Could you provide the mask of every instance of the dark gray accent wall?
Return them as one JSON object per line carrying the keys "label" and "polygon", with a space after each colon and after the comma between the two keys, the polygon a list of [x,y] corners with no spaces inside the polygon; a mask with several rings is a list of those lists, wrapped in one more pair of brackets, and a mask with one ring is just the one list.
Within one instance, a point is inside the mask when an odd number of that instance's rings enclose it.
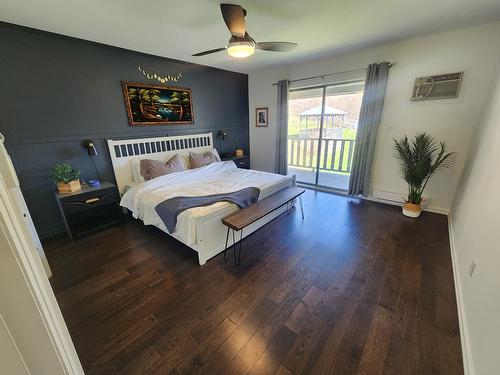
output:
{"label": "dark gray accent wall", "polygon": [[[248,79],[247,75],[140,53],[20,27],[0,22],[0,131],[6,138],[6,144],[19,177],[23,193],[40,236],[47,237],[63,230],[62,222],[58,212],[53,193],[55,187],[51,179],[51,169],[55,163],[68,162],[75,167],[81,169],[83,177],[93,177],[92,168],[82,144],[83,140],[89,138],[95,141],[99,154],[95,159],[101,178],[108,181],[115,181],[105,139],[132,138],[165,135],[193,134],[213,131],[215,146],[222,152],[234,150],[234,137],[238,138],[239,144],[248,153]],[[192,89],[193,112],[195,121],[193,125],[181,125],[138,127],[129,127],[121,85],[122,80],[152,83],[137,70],[139,64],[143,67],[165,75],[181,73],[184,77],[175,85]],[[218,129],[227,129],[230,137],[222,143],[216,135]]]}

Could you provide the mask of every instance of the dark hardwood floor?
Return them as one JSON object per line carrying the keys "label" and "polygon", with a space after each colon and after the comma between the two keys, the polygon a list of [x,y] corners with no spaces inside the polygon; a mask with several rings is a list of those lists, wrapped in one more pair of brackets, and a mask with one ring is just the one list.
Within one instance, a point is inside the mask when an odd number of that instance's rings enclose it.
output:
{"label": "dark hardwood floor", "polygon": [[88,374],[408,374],[463,374],[461,350],[446,217],[425,212],[418,220],[402,217],[400,208],[308,190],[304,195],[305,221],[301,221],[299,209],[281,216],[245,240],[240,266],[234,266],[231,252],[227,262],[219,255],[200,268],[195,252],[155,228],[144,227],[140,222],[132,221],[73,243],[64,238],[53,239],[44,245],[54,274],[52,283],[78,353]]}

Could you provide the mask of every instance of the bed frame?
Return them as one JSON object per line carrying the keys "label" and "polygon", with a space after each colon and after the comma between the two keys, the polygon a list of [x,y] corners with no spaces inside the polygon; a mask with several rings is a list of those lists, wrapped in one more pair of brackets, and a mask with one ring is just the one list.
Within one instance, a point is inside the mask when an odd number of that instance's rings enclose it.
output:
{"label": "bed frame", "polygon": [[[133,182],[133,178],[130,165],[132,160],[145,158],[166,161],[177,153],[186,155],[189,151],[202,153],[214,149],[212,132],[192,135],[116,140],[107,140],[116,181],[120,194],[123,194],[126,186]],[[195,222],[196,230],[196,243],[187,245],[198,253],[199,264],[201,265],[224,250],[225,246],[226,227],[222,223],[221,219],[239,209],[232,205],[227,207],[223,207],[207,215],[197,218]],[[244,238],[286,211],[286,206],[276,211],[248,226],[242,236]],[[261,194],[260,198],[264,198],[288,186],[295,186],[295,176],[291,176],[281,184],[277,185],[265,194]],[[163,225],[158,228],[175,238],[177,237],[167,232]]]}

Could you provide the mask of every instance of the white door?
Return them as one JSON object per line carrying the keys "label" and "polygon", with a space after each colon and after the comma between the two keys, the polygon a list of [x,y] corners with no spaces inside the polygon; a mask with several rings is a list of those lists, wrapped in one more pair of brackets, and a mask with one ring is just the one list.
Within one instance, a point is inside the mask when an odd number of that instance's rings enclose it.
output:
{"label": "white door", "polygon": [[33,240],[28,231],[26,222],[9,188],[15,186],[16,174],[5,173],[4,162],[0,170],[0,315],[2,319],[0,337],[0,362],[9,361],[13,372],[5,372],[0,365],[0,374],[22,373],[22,363],[30,374],[70,375],[79,375],[84,373],[50,284]]}
{"label": "white door", "polygon": [[4,145],[4,138],[2,134],[0,134],[0,173],[3,177],[9,191],[26,225],[23,227],[32,239],[44,267],[47,277],[51,277],[52,274],[42,246],[23,196],[19,186],[19,182],[10,157]]}
{"label": "white door", "polygon": [[0,362],[0,374],[19,375],[29,375],[26,365],[17,347],[9,330],[4,321],[2,316],[0,314],[0,356],[2,359]]}

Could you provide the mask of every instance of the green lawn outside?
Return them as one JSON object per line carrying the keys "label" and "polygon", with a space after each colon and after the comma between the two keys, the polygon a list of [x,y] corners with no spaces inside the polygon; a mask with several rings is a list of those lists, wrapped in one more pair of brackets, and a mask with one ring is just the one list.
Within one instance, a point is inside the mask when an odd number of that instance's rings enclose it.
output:
{"label": "green lawn outside", "polygon": [[[355,139],[356,135],[356,130],[348,128],[343,128],[342,131],[342,138],[345,139]],[[288,136],[297,136],[300,134],[298,128],[294,129],[291,129],[289,126],[288,132]]]}

